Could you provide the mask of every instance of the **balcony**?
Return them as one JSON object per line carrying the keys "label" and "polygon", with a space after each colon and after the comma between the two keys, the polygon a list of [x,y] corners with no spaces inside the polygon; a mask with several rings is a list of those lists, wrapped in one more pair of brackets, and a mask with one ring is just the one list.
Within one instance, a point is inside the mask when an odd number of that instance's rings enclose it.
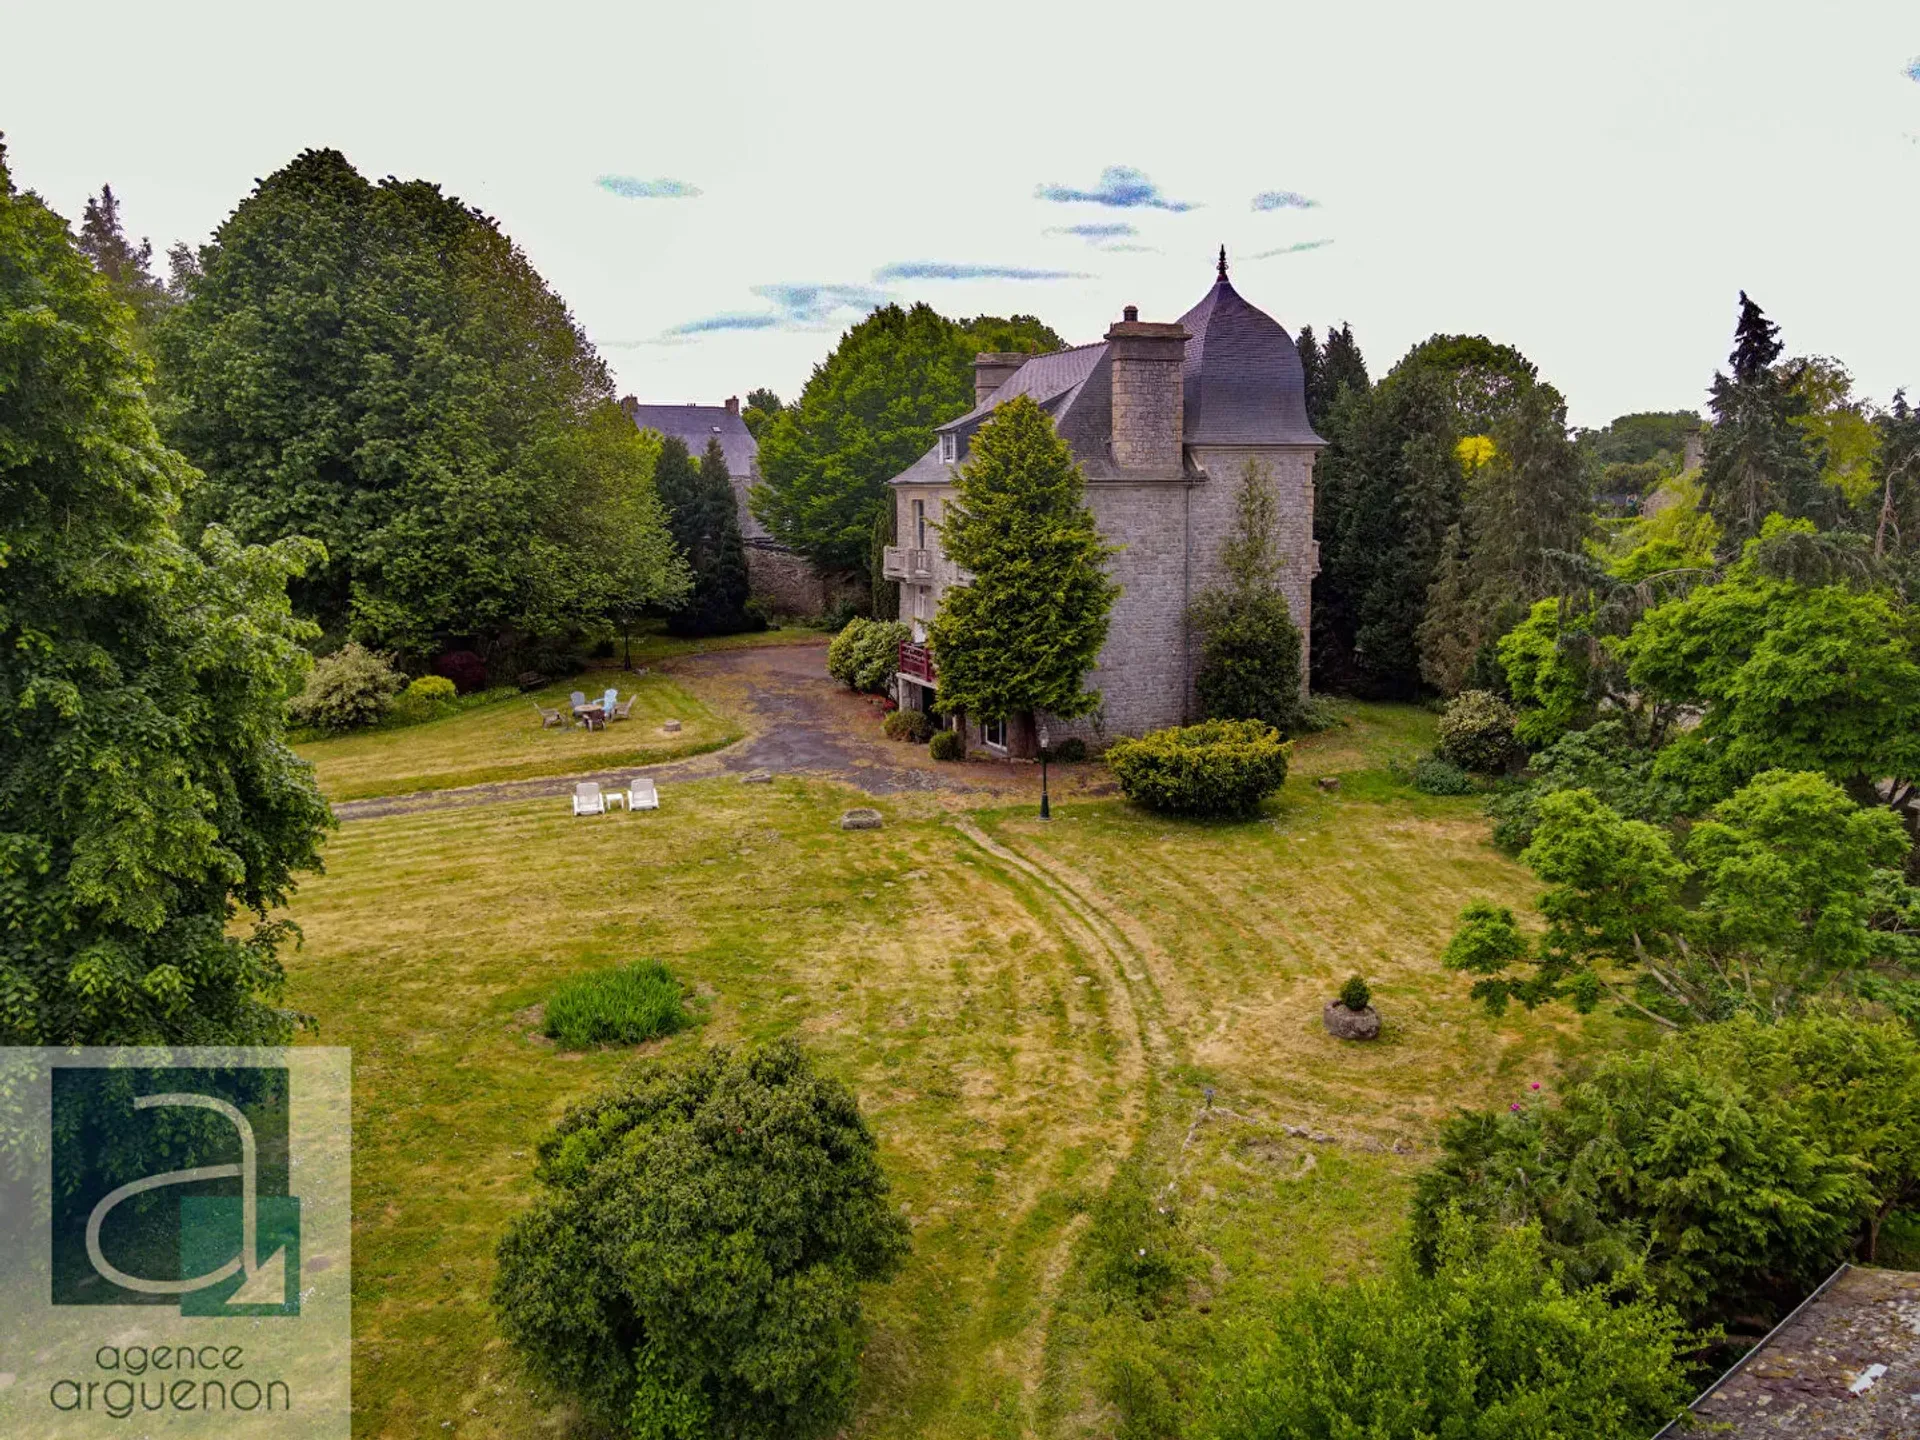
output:
{"label": "balcony", "polygon": [[933,551],[929,549],[888,546],[883,551],[882,571],[885,579],[900,581],[930,581],[933,577]]}
{"label": "balcony", "polygon": [[936,684],[935,668],[930,649],[925,645],[903,640],[899,647],[897,670],[899,674],[929,685]]}

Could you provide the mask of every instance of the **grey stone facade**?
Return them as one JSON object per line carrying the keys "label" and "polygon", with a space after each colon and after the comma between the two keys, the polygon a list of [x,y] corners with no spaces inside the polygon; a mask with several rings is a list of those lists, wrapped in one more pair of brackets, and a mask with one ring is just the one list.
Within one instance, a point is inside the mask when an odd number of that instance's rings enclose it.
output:
{"label": "grey stone facade", "polygon": [[[922,635],[946,588],[965,580],[938,547],[939,524],[954,494],[954,471],[966,461],[968,439],[1001,400],[1026,393],[1049,412],[1086,476],[1087,503],[1105,540],[1118,547],[1109,571],[1121,588],[1101,657],[1087,684],[1102,693],[1102,710],[1089,721],[1047,722],[1055,740],[1078,734],[1093,742],[1194,720],[1195,645],[1186,618],[1191,601],[1220,578],[1219,552],[1235,518],[1238,485],[1249,462],[1275,490],[1287,599],[1304,641],[1310,630],[1311,581],[1318,567],[1313,531],[1313,466],[1322,442],[1305,420],[1303,375],[1293,341],[1279,324],[1241,299],[1227,281],[1224,256],[1214,288],[1178,325],[1139,323],[1130,309],[1102,343],[1035,358],[985,389],[973,411],[944,427],[932,451],[892,481],[900,546],[888,556],[901,584],[901,615]],[[897,682],[901,704],[925,709],[932,689],[903,675]],[[982,744],[980,717],[968,717],[969,745]]]}

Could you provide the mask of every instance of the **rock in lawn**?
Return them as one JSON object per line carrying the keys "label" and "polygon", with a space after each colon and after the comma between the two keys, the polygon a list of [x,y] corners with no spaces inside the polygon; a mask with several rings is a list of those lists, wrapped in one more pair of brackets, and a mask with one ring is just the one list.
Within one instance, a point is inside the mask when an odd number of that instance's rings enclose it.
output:
{"label": "rock in lawn", "polygon": [[763,784],[770,783],[773,777],[771,771],[766,769],[755,769],[744,774],[741,778],[741,784]]}
{"label": "rock in lawn", "polygon": [[681,721],[677,719],[668,719],[663,724],[661,728],[664,733],[677,733],[681,731],[682,727]]}
{"label": "rock in lawn", "polygon": [[1340,779],[1335,776],[1320,777],[1316,782],[1318,788],[1325,792],[1337,792],[1340,788]]}
{"label": "rock in lawn", "polygon": [[844,830],[866,830],[882,828],[883,822],[881,814],[876,809],[862,807],[848,810],[841,818],[840,828]]}
{"label": "rock in lawn", "polygon": [[1323,1009],[1323,1023],[1327,1032],[1334,1037],[1349,1040],[1371,1040],[1379,1034],[1381,1022],[1377,1011],[1371,1006],[1359,1011],[1350,1010],[1336,998],[1327,1002]]}

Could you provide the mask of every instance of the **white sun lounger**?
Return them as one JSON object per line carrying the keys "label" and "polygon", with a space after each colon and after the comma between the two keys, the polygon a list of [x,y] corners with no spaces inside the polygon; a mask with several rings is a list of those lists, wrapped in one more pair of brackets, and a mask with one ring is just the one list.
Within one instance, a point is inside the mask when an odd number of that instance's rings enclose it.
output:
{"label": "white sun lounger", "polygon": [[598,783],[589,781],[577,783],[572,799],[574,816],[605,813],[605,801]]}
{"label": "white sun lounger", "polygon": [[658,792],[652,779],[643,777],[632,780],[628,795],[628,810],[659,809]]}

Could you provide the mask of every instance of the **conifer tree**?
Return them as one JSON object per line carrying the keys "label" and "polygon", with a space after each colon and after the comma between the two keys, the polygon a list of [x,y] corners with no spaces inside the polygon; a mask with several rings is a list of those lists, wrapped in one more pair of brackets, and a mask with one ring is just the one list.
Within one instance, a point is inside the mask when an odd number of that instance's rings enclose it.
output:
{"label": "conifer tree", "polygon": [[1311,325],[1304,325],[1296,338],[1296,345],[1303,372],[1304,399],[1310,423],[1317,424],[1324,417],[1330,397],[1325,391],[1324,358]]}
{"label": "conifer tree", "polygon": [[682,440],[667,436],[656,465],[655,484],[666,511],[670,530],[692,573],[692,588],[684,602],[668,616],[668,630],[677,635],[706,635],[736,633],[761,627],[748,612],[749,577],[730,478],[719,437],[710,438],[703,458],[696,463]]}
{"label": "conifer tree", "polygon": [[1784,373],[1777,363],[1782,351],[1777,328],[1742,290],[1734,349],[1729,357],[1732,374],[1715,373],[1710,402],[1716,424],[1707,441],[1702,480],[1710,510],[1723,529],[1723,543],[1731,554],[1758,533],[1770,512],[1830,522],[1833,498],[1820,483],[1820,464],[1802,428],[1793,422],[1807,409],[1792,372]]}
{"label": "conifer tree", "polygon": [[1203,593],[1193,605],[1191,619],[1200,637],[1200,659],[1195,679],[1196,695],[1205,719],[1261,720],[1287,733],[1300,722],[1302,642],[1280,583],[1284,561],[1276,540],[1277,506],[1270,474],[1259,462],[1249,459],[1242,471],[1234,526],[1221,549],[1222,582]]}
{"label": "conifer tree", "polygon": [[1344,386],[1363,393],[1370,388],[1370,380],[1363,354],[1353,336],[1350,325],[1344,322],[1336,331],[1330,329],[1323,349],[1322,368],[1326,407],[1330,408]]}
{"label": "conifer tree", "polygon": [[941,540],[948,557],[974,578],[947,590],[929,631],[938,669],[938,709],[1009,721],[1009,749],[1016,754],[1033,754],[1035,712],[1068,719],[1095,711],[1101,694],[1082,687],[1105,642],[1111,608],[1120,591],[1103,569],[1107,553],[1084,501],[1084,477],[1048,415],[1023,394],[998,407],[973,437],[971,457],[959,472],[956,498],[947,506]]}
{"label": "conifer tree", "polygon": [[134,310],[136,339],[143,345],[168,299],[167,290],[152,272],[153,244],[145,238],[136,246],[126,236],[120,214],[120,202],[109,185],[103,185],[99,195],[87,199],[78,236],[78,248],[93,261],[114,297]]}

